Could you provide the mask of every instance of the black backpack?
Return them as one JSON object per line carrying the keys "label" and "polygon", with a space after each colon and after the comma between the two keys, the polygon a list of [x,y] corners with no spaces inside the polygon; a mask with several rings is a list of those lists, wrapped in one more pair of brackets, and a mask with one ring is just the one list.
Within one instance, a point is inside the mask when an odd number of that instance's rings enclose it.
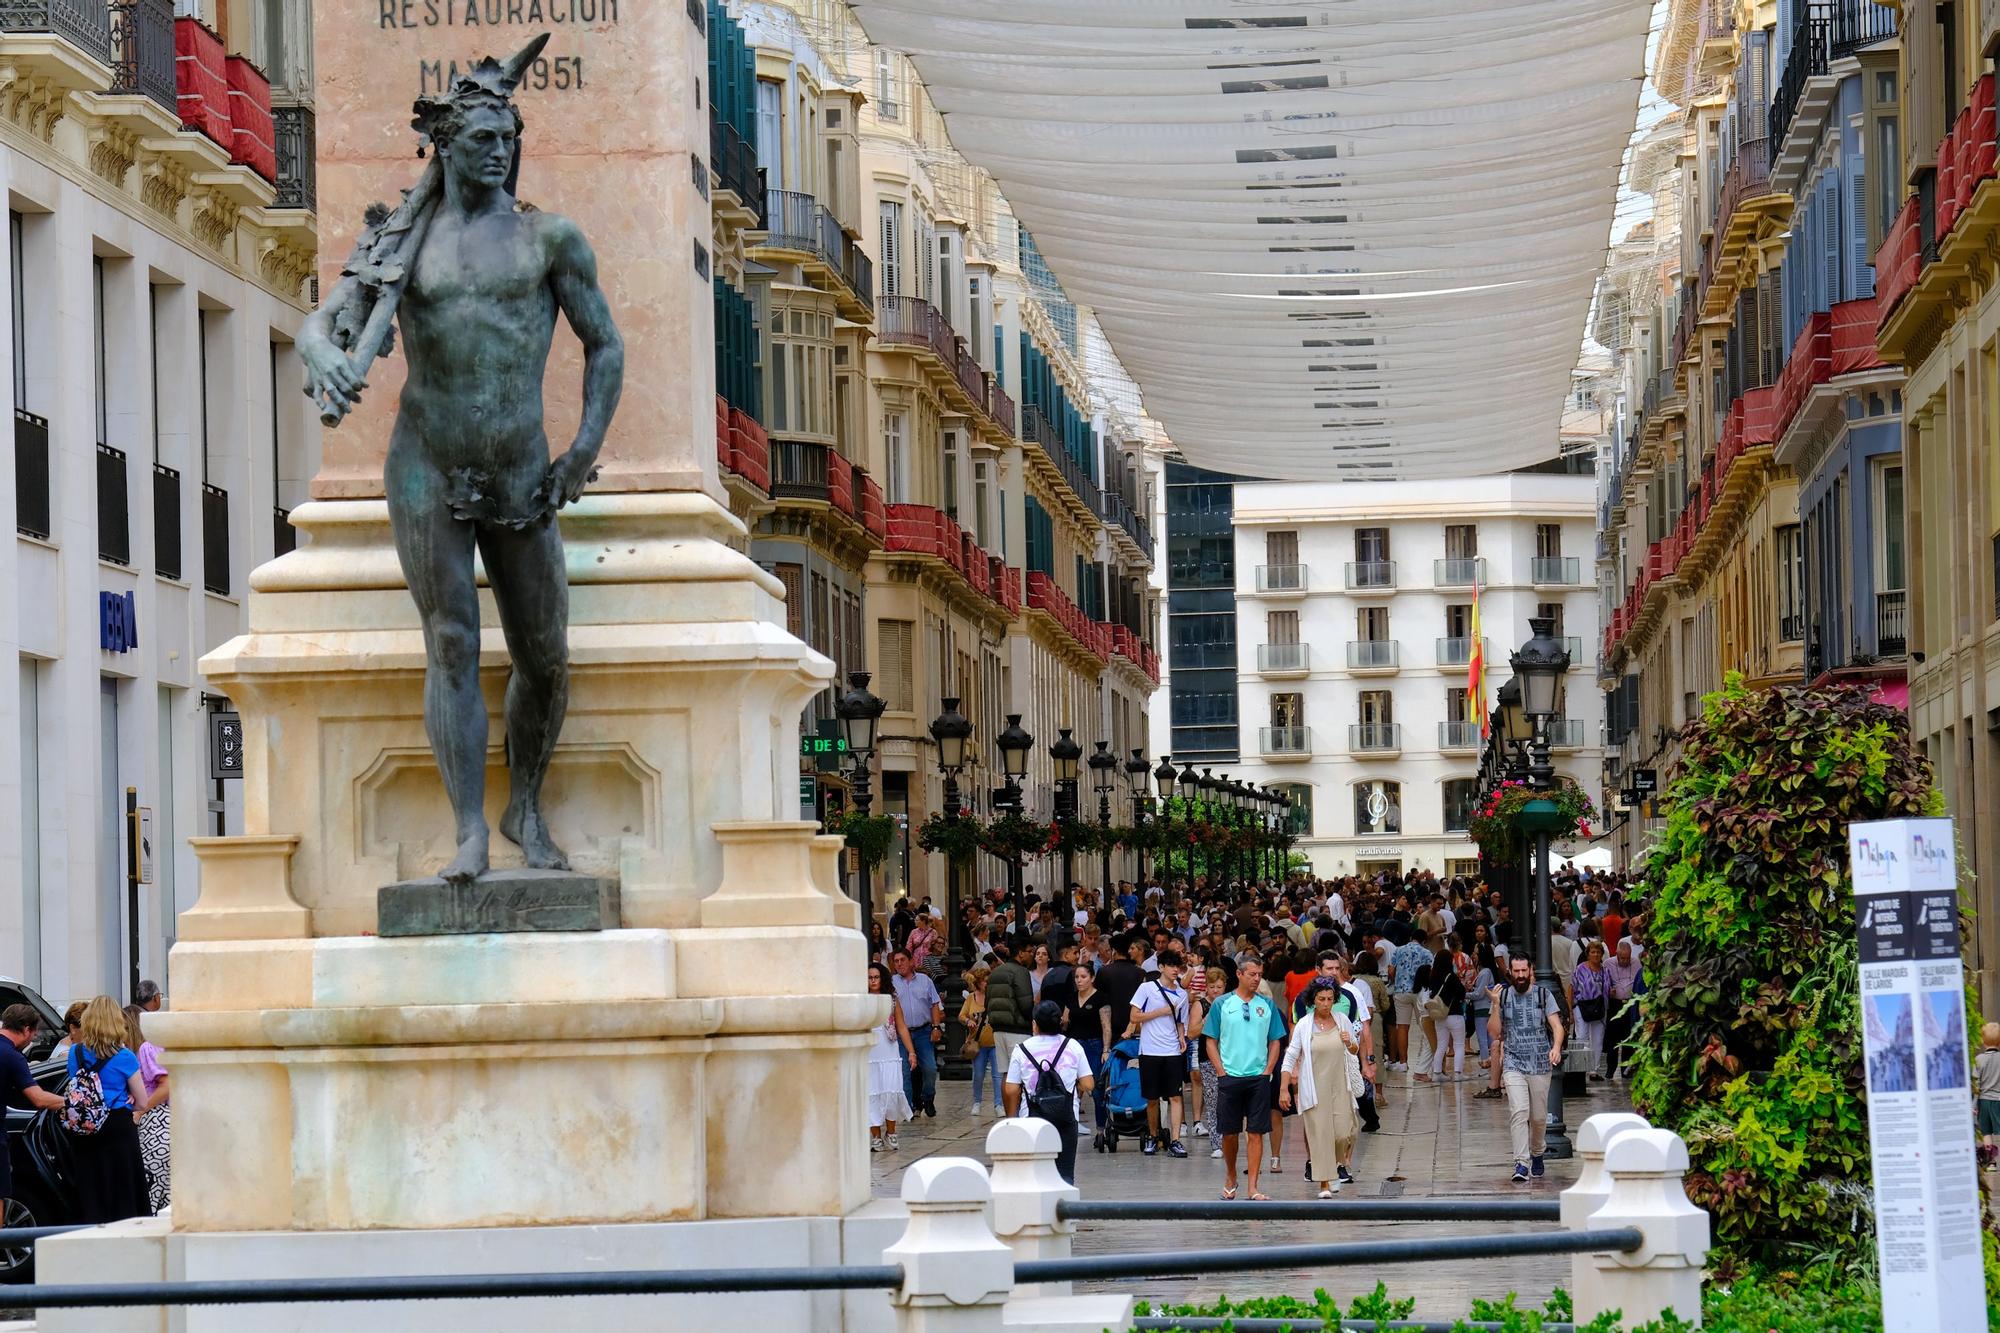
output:
{"label": "black backpack", "polygon": [[1030,1115],[1061,1127],[1075,1124],[1075,1109],[1071,1090],[1065,1086],[1056,1068],[1069,1041],[1066,1035],[1044,1063],[1029,1054],[1028,1061],[1037,1071],[1036,1089],[1027,1097]]}

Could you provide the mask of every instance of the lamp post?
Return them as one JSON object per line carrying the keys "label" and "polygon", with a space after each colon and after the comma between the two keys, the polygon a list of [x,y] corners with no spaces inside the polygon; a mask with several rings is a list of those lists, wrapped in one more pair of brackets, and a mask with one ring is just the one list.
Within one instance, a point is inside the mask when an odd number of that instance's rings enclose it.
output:
{"label": "lamp post", "polygon": [[[1033,737],[1020,726],[1021,714],[1008,714],[1006,728],[994,742],[1001,755],[1005,784],[995,796],[995,806],[1007,814],[1019,816],[1023,808],[1023,792],[1020,784],[1027,773],[1027,757],[1033,746]],[[1018,850],[1009,857],[1008,909],[1014,912],[1019,912],[1023,894],[1021,858]]]}
{"label": "lamp post", "polygon": [[[1199,815],[1204,825],[1215,825],[1218,821],[1219,812],[1216,806],[1218,783],[1212,769],[1204,767],[1197,781],[1200,802]],[[1204,863],[1212,882],[1219,874],[1219,865],[1212,853],[1204,857]],[[1216,886],[1211,882],[1211,889]]]}
{"label": "lamp post", "polygon": [[1157,819],[1159,824],[1159,839],[1162,845],[1160,860],[1165,866],[1163,889],[1172,890],[1171,849],[1167,840],[1171,830],[1171,802],[1177,792],[1178,774],[1170,755],[1165,755],[1152,775],[1157,793],[1158,803]]}
{"label": "lamp post", "polygon": [[[1556,979],[1552,960],[1552,918],[1549,877],[1550,834],[1562,821],[1559,809],[1544,794],[1554,787],[1554,769],[1549,756],[1549,729],[1562,708],[1568,656],[1561,642],[1553,637],[1553,617],[1530,617],[1531,637],[1510,659],[1519,687],[1519,711],[1529,730],[1527,774],[1530,789],[1538,794],[1522,810],[1519,823],[1534,835],[1534,913],[1537,978],[1555,994]],[[1557,1070],[1551,1077],[1547,1154],[1561,1159],[1572,1155],[1562,1111],[1563,1073]]]}
{"label": "lamp post", "polygon": [[1095,743],[1094,751],[1087,761],[1093,777],[1093,788],[1098,796],[1098,815],[1100,827],[1105,831],[1102,849],[1102,894],[1107,901],[1111,894],[1112,859],[1111,844],[1108,832],[1111,822],[1111,793],[1116,790],[1119,762],[1109,749],[1109,743],[1101,740]]}
{"label": "lamp post", "polygon": [[[858,814],[867,819],[872,805],[870,762],[875,745],[877,725],[887,703],[867,690],[872,675],[864,670],[849,673],[849,688],[838,697],[834,708],[848,748],[853,805]],[[870,868],[864,856],[860,860],[859,901],[864,939],[868,938],[874,923]]]}
{"label": "lamp post", "polygon": [[[1134,833],[1141,833],[1145,827],[1146,803],[1151,769],[1142,749],[1134,748],[1123,767],[1134,808]],[[1143,881],[1145,874],[1145,856],[1142,838],[1134,848],[1136,880]]]}
{"label": "lamp post", "polygon": [[[1229,803],[1232,838],[1239,838],[1247,823],[1247,787],[1239,780],[1225,778],[1227,799]],[[1243,848],[1238,846],[1232,854],[1238,881],[1246,883],[1250,880],[1251,869]]]}
{"label": "lamp post", "polygon": [[1273,846],[1275,797],[1268,785],[1256,792],[1259,831],[1262,835],[1259,847],[1260,874],[1269,881],[1277,882],[1276,863]]}
{"label": "lamp post", "polygon": [[[958,696],[942,699],[943,711],[930,725],[929,731],[938,748],[938,765],[943,778],[943,813],[946,820],[955,822],[962,817],[962,801],[957,779],[967,760],[968,742],[973,733],[973,724],[960,712]],[[959,864],[956,857],[947,855],[948,890],[947,929],[951,937],[962,933],[960,903]]]}
{"label": "lamp post", "polygon": [[1073,854],[1068,838],[1068,827],[1077,819],[1079,761],[1082,756],[1081,746],[1073,739],[1071,729],[1060,728],[1057,741],[1048,748],[1054,765],[1055,785],[1055,819],[1061,831],[1062,852],[1061,859],[1062,886],[1060,891],[1065,907],[1061,921],[1066,925],[1074,920],[1075,904],[1072,893],[1073,877]]}
{"label": "lamp post", "polygon": [[1195,892],[1194,857],[1194,830],[1196,815],[1194,803],[1201,778],[1189,762],[1182,767],[1176,779],[1179,794],[1183,804],[1183,822],[1187,825],[1188,839],[1186,850],[1186,885],[1188,896],[1192,900]]}

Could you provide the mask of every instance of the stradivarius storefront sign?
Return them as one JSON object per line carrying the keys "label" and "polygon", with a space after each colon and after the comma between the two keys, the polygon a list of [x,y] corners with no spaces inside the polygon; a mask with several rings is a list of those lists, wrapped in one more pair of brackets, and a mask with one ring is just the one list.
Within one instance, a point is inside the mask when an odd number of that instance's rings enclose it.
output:
{"label": "stradivarius storefront sign", "polygon": [[1860,962],[1860,980],[1877,1236],[1885,1329],[1890,1333],[1969,1333],[1986,1328],[1964,981],[1960,952],[1953,830],[1950,819],[1912,819],[1852,824],[1849,829]]}

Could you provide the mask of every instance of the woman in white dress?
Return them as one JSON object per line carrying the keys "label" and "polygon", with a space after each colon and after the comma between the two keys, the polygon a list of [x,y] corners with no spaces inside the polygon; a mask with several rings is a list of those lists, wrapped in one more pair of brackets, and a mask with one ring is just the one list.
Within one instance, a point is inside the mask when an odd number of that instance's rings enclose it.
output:
{"label": "woman in white dress", "polygon": [[873,1028],[875,1040],[870,1052],[868,1079],[871,1153],[900,1148],[896,1130],[898,1121],[910,1118],[910,1109],[904,1090],[905,1071],[916,1067],[916,1057],[912,1040],[901,1014],[900,1005],[893,1002],[893,985],[888,968],[880,962],[868,965],[869,993],[892,996],[889,1019]]}
{"label": "woman in white dress", "polygon": [[1358,1032],[1349,1018],[1333,1008],[1340,991],[1337,984],[1314,981],[1305,992],[1311,997],[1312,1010],[1296,1025],[1282,1061],[1283,1103],[1302,1118],[1309,1160],[1319,1165],[1319,1199],[1331,1199],[1342,1184],[1351,1182],[1350,1167],[1359,1127],[1355,1089],[1361,1086]]}

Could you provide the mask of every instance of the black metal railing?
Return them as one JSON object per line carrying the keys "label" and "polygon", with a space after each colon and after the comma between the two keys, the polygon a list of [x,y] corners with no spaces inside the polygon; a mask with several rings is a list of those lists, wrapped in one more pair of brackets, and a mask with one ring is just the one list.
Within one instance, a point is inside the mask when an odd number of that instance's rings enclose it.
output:
{"label": "black metal railing", "polygon": [[1901,656],[1907,651],[1907,590],[1893,590],[1878,593],[1876,611],[1877,656]]}
{"label": "black metal railing", "polygon": [[51,479],[49,449],[49,424],[46,419],[16,407],[14,434],[16,486],[16,523],[18,532],[46,540],[52,535]]}
{"label": "black metal railing", "polygon": [[304,106],[278,106],[273,108],[277,175],[274,208],[316,211],[316,118],[312,108]]}
{"label": "black metal railing", "polygon": [[297,533],[290,520],[290,509],[273,506],[273,559],[288,554],[297,548]]}
{"label": "black metal railing", "polygon": [[831,499],[829,449],[826,445],[808,442],[773,440],[771,444],[770,492],[773,497],[827,501]]}
{"label": "black metal railing", "polygon": [[1784,642],[1795,642],[1804,640],[1804,618],[1802,612],[1780,616],[1780,639]]}
{"label": "black metal railing", "polygon": [[176,70],[175,17],[172,0],[109,0],[113,63],[112,93],[144,95],[178,118]]}
{"label": "black metal railing", "polygon": [[210,484],[202,483],[203,569],[204,587],[208,592],[227,597],[231,592],[229,492]]}
{"label": "black metal railing", "polygon": [[0,0],[0,32],[52,34],[64,38],[107,67],[113,64],[109,9],[103,0]]}
{"label": "black metal railing", "polygon": [[756,217],[756,227],[762,230],[768,223],[765,174],[757,164],[755,151],[738,129],[711,109],[711,162],[722,189],[735,194]]}
{"label": "black metal railing", "polygon": [[1788,57],[1768,113],[1769,143],[1782,147],[1807,82],[1828,72],[1830,38],[1832,21],[1828,6],[1823,3],[1800,7],[1794,25]]}
{"label": "black metal railing", "polygon": [[129,490],[127,459],[124,451],[99,443],[96,452],[97,547],[99,558],[122,565],[129,565],[131,561]]}
{"label": "black metal railing", "polygon": [[159,577],[177,581],[182,577],[183,544],[182,539],[181,476],[178,470],[156,463],[152,467],[154,534],[154,570]]}
{"label": "black metal railing", "polygon": [[1832,26],[1831,49],[1834,58],[1841,58],[1867,46],[1894,38],[1896,34],[1896,11],[1873,0],[1832,0]]}
{"label": "black metal railing", "polygon": [[[1325,1200],[1179,1200],[1164,1202],[1113,1200],[1059,1200],[1057,1216],[1064,1221],[1245,1221],[1268,1220],[1360,1221],[1437,1221],[1438,1198],[1362,1198]],[[1461,1198],[1448,1201],[1451,1221],[1482,1221],[1560,1222],[1562,1205],[1555,1199],[1500,1198]]]}

